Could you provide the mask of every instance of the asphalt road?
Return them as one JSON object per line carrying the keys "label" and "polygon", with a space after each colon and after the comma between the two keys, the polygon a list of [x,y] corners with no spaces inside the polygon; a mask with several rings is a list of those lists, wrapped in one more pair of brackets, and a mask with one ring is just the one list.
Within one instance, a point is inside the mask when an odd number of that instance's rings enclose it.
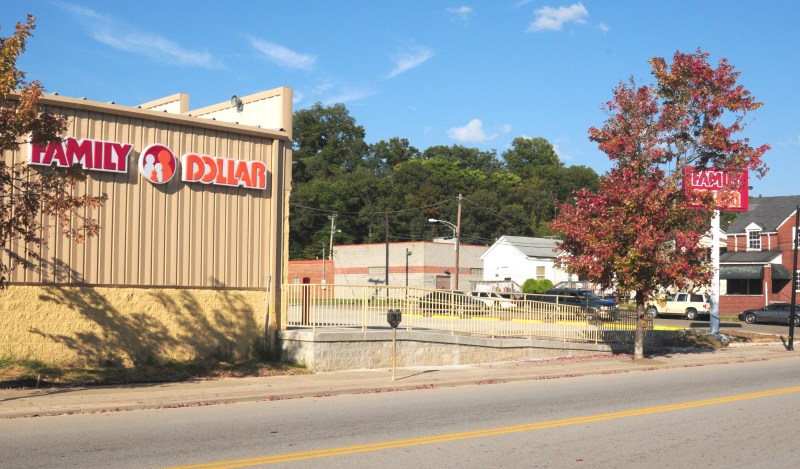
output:
{"label": "asphalt road", "polygon": [[792,467],[800,454],[793,429],[800,416],[800,376],[797,359],[546,380],[300,399],[184,408],[6,420],[0,422],[0,468],[46,467],[117,468],[178,467],[260,467],[272,463],[301,468],[335,467],[349,468],[492,467]]}

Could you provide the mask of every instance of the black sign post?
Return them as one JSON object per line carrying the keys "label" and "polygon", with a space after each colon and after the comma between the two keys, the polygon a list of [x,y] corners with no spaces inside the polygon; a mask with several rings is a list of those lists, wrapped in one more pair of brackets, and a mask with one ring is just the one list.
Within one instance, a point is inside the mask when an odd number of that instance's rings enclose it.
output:
{"label": "black sign post", "polygon": [[387,313],[387,320],[393,331],[392,338],[392,380],[395,381],[396,359],[396,331],[402,319],[402,312],[398,309],[396,310],[389,310]]}

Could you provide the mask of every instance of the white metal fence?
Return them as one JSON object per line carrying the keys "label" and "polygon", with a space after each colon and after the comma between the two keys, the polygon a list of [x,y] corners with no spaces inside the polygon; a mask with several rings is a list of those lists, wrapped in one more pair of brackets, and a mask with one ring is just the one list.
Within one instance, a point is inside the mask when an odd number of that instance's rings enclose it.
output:
{"label": "white metal fence", "polygon": [[635,313],[621,310],[613,313],[600,312],[583,307],[563,304],[556,298],[552,302],[527,300],[515,298],[478,298],[467,293],[396,286],[295,284],[287,284],[282,287],[282,325],[294,328],[387,328],[387,311],[397,309],[403,313],[400,328],[408,330],[433,330],[493,337],[542,338],[561,340],[602,343],[632,343],[635,330]]}

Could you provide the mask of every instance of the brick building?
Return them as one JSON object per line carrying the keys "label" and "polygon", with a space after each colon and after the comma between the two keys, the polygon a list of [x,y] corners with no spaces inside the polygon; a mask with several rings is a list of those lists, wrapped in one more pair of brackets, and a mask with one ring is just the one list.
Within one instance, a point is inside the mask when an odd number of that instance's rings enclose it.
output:
{"label": "brick building", "polygon": [[720,256],[720,311],[724,313],[738,313],[745,309],[758,308],[773,302],[789,302],[791,298],[794,240],[798,239],[795,230],[795,211],[800,202],[800,195],[792,196],[762,197],[750,198],[749,211],[741,213],[727,230],[727,251]]}
{"label": "brick building", "polygon": [[[459,247],[459,269],[458,286],[455,282],[455,247],[451,240],[442,242],[428,241],[389,243],[389,285],[402,286],[406,285],[419,288],[467,290],[483,279],[483,262],[480,257],[489,247],[462,243]],[[337,285],[386,285],[386,244],[382,243],[358,245],[338,245],[333,248],[334,280]]]}
{"label": "brick building", "polygon": [[319,284],[324,283],[329,284],[334,283],[334,272],[332,260],[297,260],[288,262],[288,270],[287,283],[303,283],[303,278],[308,278],[310,284]]}

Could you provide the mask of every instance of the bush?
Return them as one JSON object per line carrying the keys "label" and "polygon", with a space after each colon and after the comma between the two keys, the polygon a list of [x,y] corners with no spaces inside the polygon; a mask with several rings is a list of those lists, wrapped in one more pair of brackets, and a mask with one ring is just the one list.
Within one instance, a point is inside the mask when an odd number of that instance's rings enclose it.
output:
{"label": "bush", "polygon": [[522,287],[523,293],[544,293],[553,287],[553,283],[547,279],[536,280],[536,279],[529,278],[524,282]]}

